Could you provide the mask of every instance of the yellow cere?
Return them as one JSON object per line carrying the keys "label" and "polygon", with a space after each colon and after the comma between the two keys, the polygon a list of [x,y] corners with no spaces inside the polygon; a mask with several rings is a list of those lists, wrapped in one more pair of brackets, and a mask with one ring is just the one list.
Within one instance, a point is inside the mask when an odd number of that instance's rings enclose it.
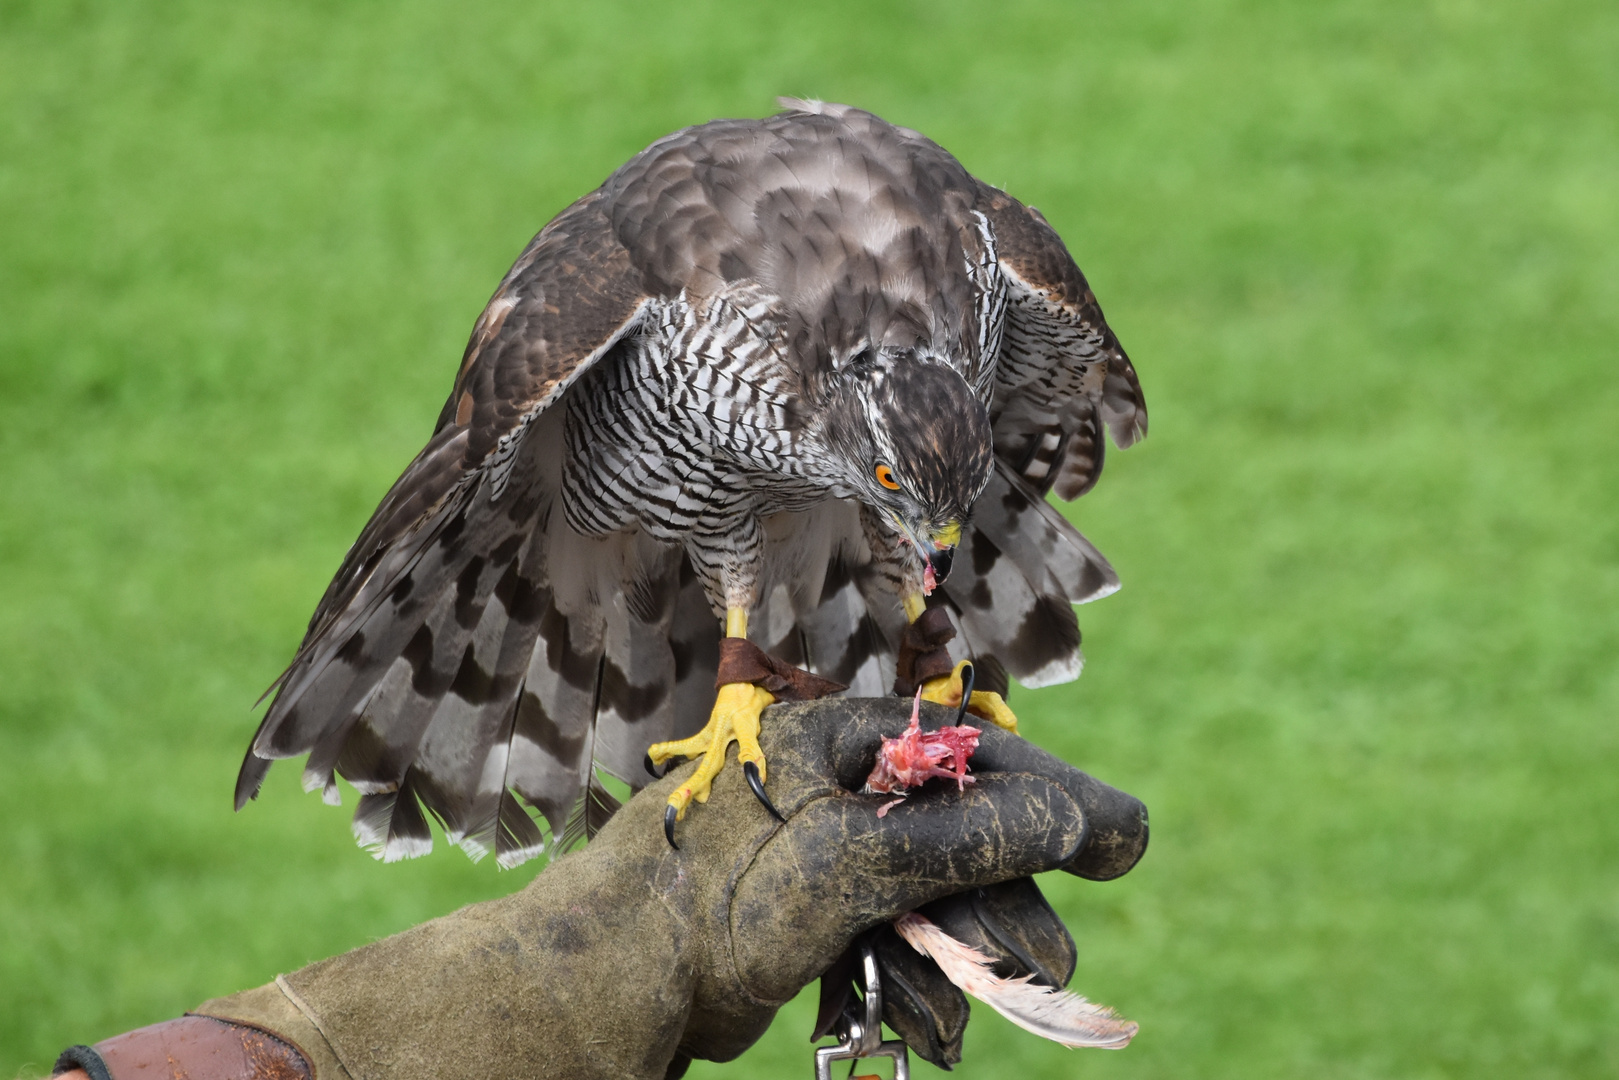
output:
{"label": "yellow cere", "polygon": [[932,540],[934,544],[940,547],[953,547],[960,543],[962,527],[960,522],[951,522],[933,531]]}

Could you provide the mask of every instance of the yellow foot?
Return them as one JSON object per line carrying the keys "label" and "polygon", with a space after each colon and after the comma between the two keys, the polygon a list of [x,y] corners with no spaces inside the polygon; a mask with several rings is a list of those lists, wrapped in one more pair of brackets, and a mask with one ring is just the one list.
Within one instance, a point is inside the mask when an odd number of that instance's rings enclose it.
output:
{"label": "yellow foot", "polygon": [[[973,690],[966,712],[991,722],[1016,735],[1018,730],[1016,717],[1001,695],[993,692]],[[924,683],[922,687],[922,699],[954,708],[960,708],[963,690],[963,669],[969,666],[969,661],[962,661],[956,665],[950,675],[937,677]]]}
{"label": "yellow foot", "polygon": [[724,766],[728,747],[734,740],[738,745],[738,759],[755,794],[777,818],[781,816],[763,793],[766,765],[758,740],[761,712],[776,700],[770,693],[749,683],[730,683],[719,688],[715,705],[708,723],[702,731],[689,739],[655,744],[647,752],[649,762],[659,767],[672,758],[702,758],[698,768],[669,798],[665,814],[665,830],[672,847],[674,823],[682,819],[692,802],[707,802],[712,782]]}

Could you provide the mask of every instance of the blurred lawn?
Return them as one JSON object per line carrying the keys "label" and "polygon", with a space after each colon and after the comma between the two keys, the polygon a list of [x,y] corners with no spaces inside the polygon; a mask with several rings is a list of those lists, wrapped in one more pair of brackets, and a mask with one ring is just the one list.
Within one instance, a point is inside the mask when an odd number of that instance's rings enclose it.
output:
{"label": "blurred lawn", "polygon": [[[275,769],[265,798],[239,816],[228,805],[255,698],[284,663],[340,554],[430,427],[475,314],[520,246],[546,219],[658,134],[719,115],[763,115],[779,92],[854,102],[932,135],[979,174],[1042,208],[1070,242],[1142,372],[1154,434],[1111,466],[1076,517],[1125,577],[1123,594],[1082,611],[1091,666],[1078,684],[1018,697],[1027,735],[1148,801],[1154,848],[1120,883],[1046,882],[1081,946],[1077,988],[1143,1023],[1124,1053],[1063,1052],[977,1011],[963,1072],[1038,1077],[1605,1077],[1619,1074],[1619,386],[1619,8],[1608,2],[922,3],[763,6],[702,0],[657,7],[542,4],[0,2],[0,819],[0,1077],[45,1070],[63,1045],[105,1037],[528,880],[451,854],[384,868],[351,846],[345,816],[296,791],[296,769]],[[693,1077],[806,1074],[809,1004],[801,998],[740,1065],[695,1067]]]}

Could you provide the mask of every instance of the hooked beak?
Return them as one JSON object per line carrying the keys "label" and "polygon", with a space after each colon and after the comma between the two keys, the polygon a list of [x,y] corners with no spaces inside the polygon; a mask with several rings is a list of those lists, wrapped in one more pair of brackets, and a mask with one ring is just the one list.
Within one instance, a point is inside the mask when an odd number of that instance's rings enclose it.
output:
{"label": "hooked beak", "polygon": [[955,550],[961,538],[961,527],[959,523],[952,523],[923,536],[918,536],[907,528],[902,531],[916,548],[925,563],[924,582],[924,592],[930,595],[933,589],[945,581],[951,571]]}

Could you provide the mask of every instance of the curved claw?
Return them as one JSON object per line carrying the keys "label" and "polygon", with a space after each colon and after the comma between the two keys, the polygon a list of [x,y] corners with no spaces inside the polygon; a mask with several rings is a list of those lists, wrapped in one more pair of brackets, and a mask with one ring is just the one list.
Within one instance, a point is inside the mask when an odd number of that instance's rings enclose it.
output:
{"label": "curved claw", "polygon": [[959,671],[962,683],[961,702],[953,724],[961,725],[969,709],[975,681],[975,667],[970,663],[964,663]]}
{"label": "curved claw", "polygon": [[743,772],[749,786],[756,797],[777,821],[786,824],[786,819],[774,805],[765,791],[758,766],[755,762],[749,761],[742,764]]}
{"label": "curved claw", "polygon": [[659,771],[648,752],[643,759],[643,764],[646,771],[653,779],[661,779],[666,773]]}
{"label": "curved claw", "polygon": [[672,849],[679,851],[679,847],[675,840],[674,832],[678,814],[677,808],[673,805],[668,805],[665,810],[664,821],[664,830],[667,841]]}

